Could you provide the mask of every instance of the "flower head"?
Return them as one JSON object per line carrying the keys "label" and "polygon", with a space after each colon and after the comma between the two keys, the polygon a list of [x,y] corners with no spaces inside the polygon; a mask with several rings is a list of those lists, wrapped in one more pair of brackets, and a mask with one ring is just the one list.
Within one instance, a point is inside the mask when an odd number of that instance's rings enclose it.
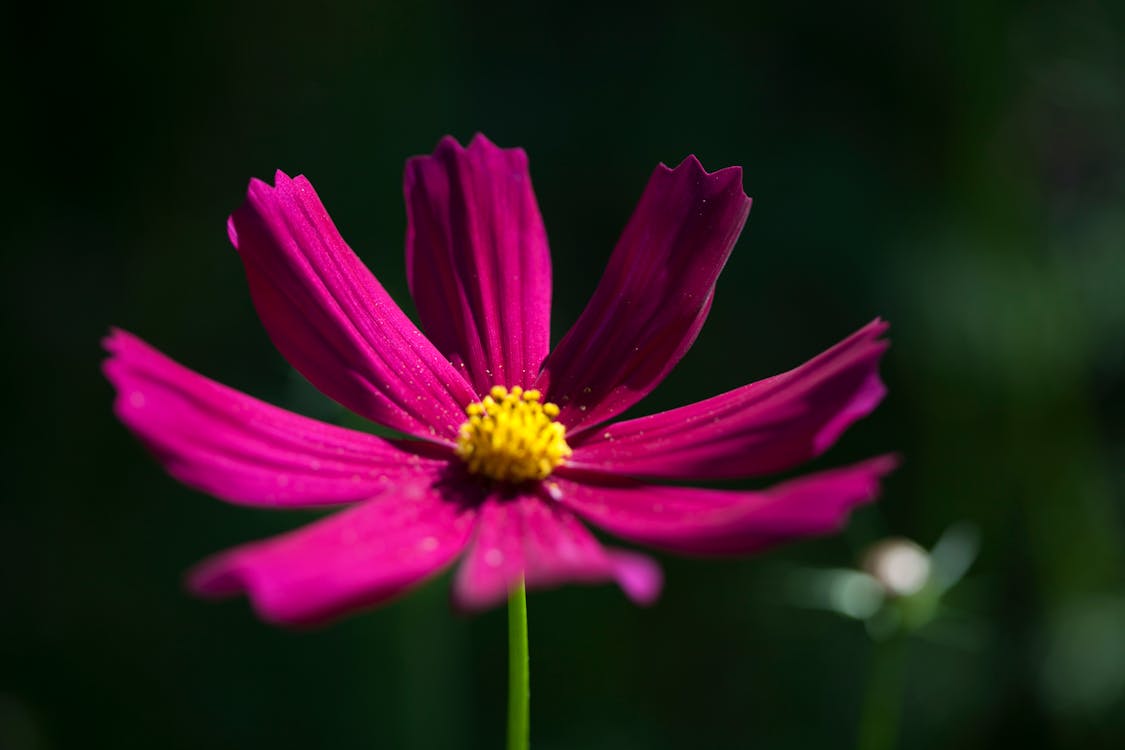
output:
{"label": "flower head", "polygon": [[282,624],[316,622],[393,598],[461,558],[452,593],[458,607],[475,610],[495,605],[523,578],[530,588],[613,580],[637,603],[652,602],[662,586],[659,567],[645,555],[603,546],[581,522],[585,520],[629,541],[687,554],[746,554],[785,540],[837,530],[852,507],[872,499],[894,459],[882,457],[751,491],[705,489],[657,483],[745,478],[788,469],[827,450],[851,423],[872,411],[885,393],[877,372],[886,325],[878,319],[796,369],[677,409],[625,421],[615,419],[651,391],[686,353],[705,320],[718,278],[751,208],[737,166],[708,174],[694,157],[655,170],[586,310],[553,350],[549,347],[551,269],[546,237],[522,149],[500,149],[479,134],[467,148],[446,137],[432,155],[408,160],[405,180],[408,282],[425,335],[409,319],[344,242],[307,179],[277,173],[273,187],[255,179],[227,227],[247,274],[252,299],[270,338],[289,362],[324,393],[363,417],[412,437],[386,439],[312,420],[259,401],[188,370],[123,330],[108,336],[106,374],[117,389],[116,412],[178,480],[233,503],[274,508],[347,507],[295,531],[218,554],[192,572],[191,587],[204,596],[247,593],[262,618]]}

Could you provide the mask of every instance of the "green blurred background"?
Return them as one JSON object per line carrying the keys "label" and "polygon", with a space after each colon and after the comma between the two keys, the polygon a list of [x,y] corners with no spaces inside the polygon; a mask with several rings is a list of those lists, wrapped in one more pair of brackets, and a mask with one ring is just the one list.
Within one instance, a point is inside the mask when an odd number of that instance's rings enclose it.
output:
{"label": "green blurred background", "polygon": [[[476,131],[527,149],[555,260],[555,341],[579,314],[653,166],[695,153],[709,169],[741,163],[754,207],[698,344],[645,407],[673,406],[795,366],[879,314],[891,320],[893,345],[884,367],[890,398],[815,466],[897,449],[906,459],[878,505],[856,514],[846,533],[735,562],[668,559],[666,594],[653,609],[633,608],[615,588],[570,588],[530,596],[535,748],[846,748],[887,734],[908,748],[1125,747],[1125,59],[1125,4],[1116,2],[696,3],[629,9],[600,4],[477,4],[423,0],[411,3],[105,4],[8,8],[3,26],[7,131],[3,287],[5,435],[0,542],[0,748],[495,748],[502,745],[506,670],[504,611],[464,619],[449,612],[446,577],[388,607],[312,633],[283,632],[257,622],[244,602],[204,604],[183,593],[183,570],[217,549],[300,525],[305,517],[229,507],[170,481],[110,414],[111,390],[99,373],[99,339],[111,324],[128,328],[198,371],[275,403],[331,421],[346,418],[287,367],[259,326],[223,226],[251,176],[269,177],[276,167],[310,176],[347,239],[404,306],[402,165],[448,132],[465,141]],[[854,566],[867,545],[894,533],[930,546],[957,521],[980,531],[980,556],[923,628],[878,642],[863,623],[808,604],[790,584],[801,571]]]}

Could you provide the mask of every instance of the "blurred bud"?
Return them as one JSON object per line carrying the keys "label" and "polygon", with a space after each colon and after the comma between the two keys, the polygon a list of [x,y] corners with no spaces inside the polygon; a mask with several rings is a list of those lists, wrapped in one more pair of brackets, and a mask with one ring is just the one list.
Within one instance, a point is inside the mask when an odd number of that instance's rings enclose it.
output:
{"label": "blurred bud", "polygon": [[888,597],[894,598],[908,596],[921,591],[930,578],[931,567],[930,556],[921,546],[910,540],[903,538],[894,537],[883,540],[869,548],[862,558],[861,567],[882,586]]}
{"label": "blurred bud", "polygon": [[829,568],[794,568],[785,576],[787,599],[798,606],[827,610],[863,622],[873,641],[884,641],[900,635],[924,632],[928,638],[964,648],[977,648],[980,639],[965,622],[958,623],[942,605],[946,593],[966,575],[978,553],[981,539],[978,529],[970,523],[958,523],[947,529],[930,552],[907,538],[889,537],[870,546],[861,557],[859,569]]}
{"label": "blurred bud", "polygon": [[797,569],[790,572],[786,579],[788,599],[794,604],[804,607],[829,610],[853,619],[865,620],[875,614],[883,606],[885,594],[882,586],[870,576],[857,570],[845,569]]}

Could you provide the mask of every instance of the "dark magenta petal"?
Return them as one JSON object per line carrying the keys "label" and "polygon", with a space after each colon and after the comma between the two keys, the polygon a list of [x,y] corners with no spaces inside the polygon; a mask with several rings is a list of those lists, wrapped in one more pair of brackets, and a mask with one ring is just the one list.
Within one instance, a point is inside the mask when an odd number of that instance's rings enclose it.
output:
{"label": "dark magenta petal", "polygon": [[381,604],[438,572],[460,554],[471,534],[476,512],[457,503],[444,501],[430,478],[400,483],[392,495],[357,505],[282,536],[238,547],[201,563],[189,576],[189,585],[199,596],[220,597],[246,592],[263,620],[288,625],[317,624],[357,609]]}
{"label": "dark magenta petal", "polygon": [[879,491],[881,478],[895,468],[897,461],[893,456],[883,456],[846,467],[807,475],[760,491],[733,491],[651,485],[626,479],[598,478],[557,478],[555,496],[564,504],[595,525],[628,540],[679,553],[705,555],[746,554],[789,540],[839,531],[852,508],[875,499]]}
{"label": "dark magenta petal", "polygon": [[523,576],[529,589],[553,588],[566,583],[598,583],[615,580],[633,601],[644,604],[651,603],[659,594],[662,583],[661,569],[651,559],[633,552],[605,549],[569,511],[545,500],[529,496],[509,500],[489,499],[481,506],[478,530],[457,573],[454,586],[454,601],[459,608],[471,611],[482,610],[503,602],[510,591]]}
{"label": "dark magenta petal", "polygon": [[464,417],[463,407],[475,397],[468,383],[411,322],[342,239],[310,184],[303,176],[292,179],[278,171],[274,188],[256,179],[250,183],[246,201],[231,217],[227,228],[245,266],[252,298],[270,338],[290,363],[324,393],[359,414],[391,428],[432,440],[452,441]]}
{"label": "dark magenta petal", "polygon": [[674,169],[658,166],[611,257],[605,273],[586,309],[548,358],[536,386],[561,407],[560,420],[573,436],[626,410],[654,388],[690,348],[708,312],[717,279],[747,218],[751,201],[742,191],[740,167],[732,167],[708,174],[693,156]]}
{"label": "dark magenta petal", "polygon": [[375,498],[395,482],[436,472],[446,462],[417,456],[375,436],[333,426],[280,409],[215,382],[181,366],[131,334],[117,330],[104,343],[111,355],[103,368],[116,389],[115,412],[125,425],[145,443],[173,476],[189,486],[235,503],[269,507],[305,507]]}
{"label": "dark magenta petal", "polygon": [[878,363],[889,343],[879,337],[888,327],[878,319],[821,354],[793,370],[681,408],[607,426],[572,442],[574,453],[567,466],[586,470],[658,478],[700,480],[738,478],[785,470],[825,452],[850,424],[870,413],[886,393],[878,373]]}
{"label": "dark magenta petal", "polygon": [[465,149],[452,137],[443,138],[432,155],[407,160],[404,188],[408,218],[406,253],[408,279],[423,328],[431,339],[483,394],[494,384],[528,387],[536,377],[549,348],[551,289],[551,267],[547,239],[529,176],[527,156],[521,148],[500,149],[479,133]]}

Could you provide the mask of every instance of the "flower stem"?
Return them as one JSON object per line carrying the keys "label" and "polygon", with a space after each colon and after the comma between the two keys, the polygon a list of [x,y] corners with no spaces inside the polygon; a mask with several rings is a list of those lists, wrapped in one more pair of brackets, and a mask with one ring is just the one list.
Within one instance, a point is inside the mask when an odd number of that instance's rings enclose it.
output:
{"label": "flower stem", "polygon": [[521,579],[518,585],[510,594],[508,606],[509,646],[509,690],[507,750],[527,750],[529,746],[530,729],[529,720],[530,686],[526,593],[525,582]]}
{"label": "flower stem", "polygon": [[887,640],[875,642],[872,663],[864,702],[857,747],[861,750],[893,750],[898,746],[905,672],[906,638],[901,634],[896,634]]}

